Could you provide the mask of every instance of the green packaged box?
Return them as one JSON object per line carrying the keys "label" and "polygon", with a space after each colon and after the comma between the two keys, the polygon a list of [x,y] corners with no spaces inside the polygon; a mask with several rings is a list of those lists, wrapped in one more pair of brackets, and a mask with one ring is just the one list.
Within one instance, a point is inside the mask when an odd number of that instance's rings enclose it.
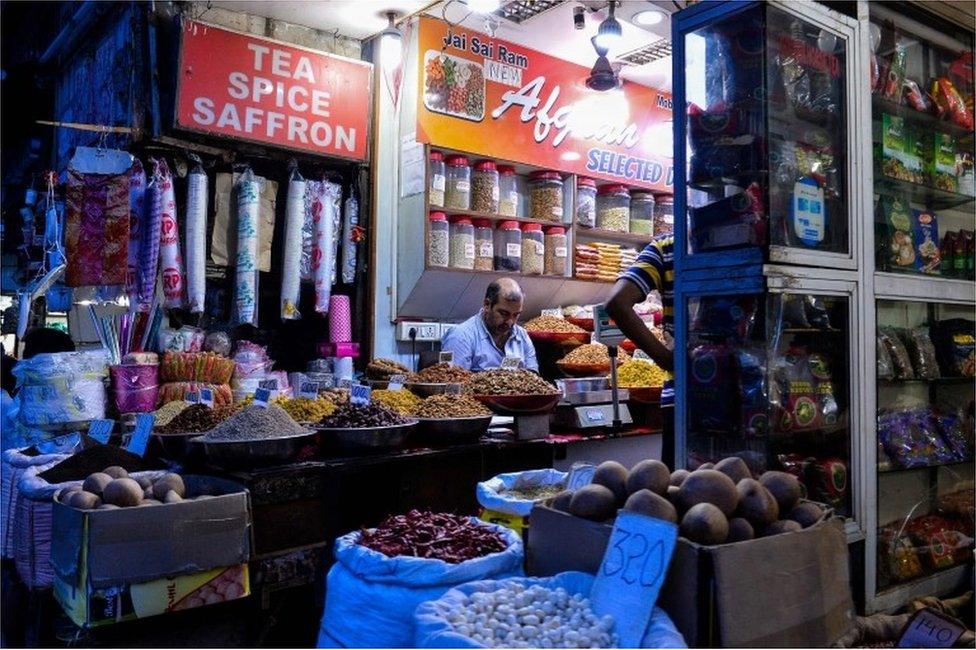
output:
{"label": "green packaged box", "polygon": [[878,203],[879,220],[883,225],[881,241],[879,245],[879,255],[882,266],[887,270],[903,270],[914,271],[916,263],[916,248],[914,244],[912,211],[907,201],[903,197],[882,195]]}
{"label": "green packaged box", "polygon": [[926,182],[932,186],[947,191],[954,192],[958,191],[956,171],[956,139],[949,134],[936,132],[928,136],[925,140],[925,162]]}
{"label": "green packaged box", "polygon": [[881,161],[883,174],[889,177],[910,182],[918,182],[922,172],[922,167],[919,149],[912,130],[906,124],[903,118],[883,113],[882,118],[881,149]]}

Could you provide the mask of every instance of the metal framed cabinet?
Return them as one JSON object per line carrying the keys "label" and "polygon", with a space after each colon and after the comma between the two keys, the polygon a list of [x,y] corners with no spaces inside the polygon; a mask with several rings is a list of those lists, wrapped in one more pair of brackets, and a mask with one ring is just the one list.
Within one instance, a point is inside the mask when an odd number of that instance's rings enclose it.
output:
{"label": "metal framed cabinet", "polygon": [[857,146],[859,111],[856,80],[865,66],[861,49],[856,46],[857,22],[816,3],[776,2],[703,3],[674,14],[674,107],[686,118],[675,120],[675,187],[688,189],[675,195],[675,214],[685,221],[685,228],[676,228],[676,264],[681,269],[693,269],[774,263],[854,270],[858,265],[858,242],[864,222],[860,217],[859,153]]}
{"label": "metal framed cabinet", "polygon": [[909,3],[858,3],[859,43],[872,74],[860,76],[859,100],[870,115],[872,162],[864,166],[861,183],[872,190],[873,231],[860,242],[863,328],[860,346],[865,352],[864,476],[866,511],[865,603],[868,613],[896,610],[914,597],[944,594],[971,583],[973,571],[973,433],[976,285],[973,281],[972,233],[976,220],[972,181],[974,138],[971,108],[974,89],[972,61],[974,37],[971,25],[953,25]]}

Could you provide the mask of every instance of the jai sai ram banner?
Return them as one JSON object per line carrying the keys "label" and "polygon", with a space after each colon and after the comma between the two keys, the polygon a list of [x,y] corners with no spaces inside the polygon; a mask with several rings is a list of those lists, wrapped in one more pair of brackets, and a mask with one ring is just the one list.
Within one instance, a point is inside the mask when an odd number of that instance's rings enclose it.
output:
{"label": "jai sai ram banner", "polygon": [[616,90],[601,92],[590,90],[584,85],[590,69],[517,45],[424,16],[419,26],[418,140],[438,146],[604,180],[670,192],[673,185],[672,148],[672,95],[626,81]]}
{"label": "jai sai ram banner", "polygon": [[364,161],[367,155],[370,109],[372,64],[336,56],[188,20],[183,25],[179,64],[176,123],[179,128],[215,135],[247,140],[329,156]]}

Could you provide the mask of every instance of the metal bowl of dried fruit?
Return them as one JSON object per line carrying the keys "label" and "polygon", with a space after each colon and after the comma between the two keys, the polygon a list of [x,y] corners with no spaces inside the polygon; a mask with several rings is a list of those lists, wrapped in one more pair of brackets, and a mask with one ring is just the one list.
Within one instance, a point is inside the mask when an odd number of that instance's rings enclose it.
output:
{"label": "metal bowl of dried fruit", "polygon": [[493,416],[489,414],[481,416],[450,418],[420,418],[417,431],[418,438],[423,441],[434,444],[456,444],[476,441],[482,436],[486,434]]}
{"label": "metal bowl of dried fruit", "polygon": [[402,424],[377,427],[349,428],[336,428],[316,427],[322,445],[327,449],[350,452],[361,452],[378,451],[398,448],[404,444],[408,436],[417,426],[417,420],[412,419]]}
{"label": "metal bowl of dried fruit", "polygon": [[534,342],[560,343],[589,343],[591,338],[590,332],[556,332],[534,331],[528,331],[528,334]]}
{"label": "metal bowl of dried fruit", "polygon": [[470,396],[486,405],[494,412],[500,415],[511,415],[509,416],[544,414],[552,411],[561,397],[559,393],[547,394],[503,395],[472,395]]}
{"label": "metal bowl of dried fruit", "polygon": [[448,392],[448,387],[452,384],[444,383],[407,382],[403,386],[420,397],[427,397]]}
{"label": "metal bowl of dried fruit", "polygon": [[217,466],[229,469],[234,469],[281,463],[296,459],[305,447],[316,445],[317,432],[313,430],[306,430],[299,433],[282,436],[259,438],[227,439],[208,439],[204,434],[190,439],[190,443],[196,443],[202,446],[207,460]]}

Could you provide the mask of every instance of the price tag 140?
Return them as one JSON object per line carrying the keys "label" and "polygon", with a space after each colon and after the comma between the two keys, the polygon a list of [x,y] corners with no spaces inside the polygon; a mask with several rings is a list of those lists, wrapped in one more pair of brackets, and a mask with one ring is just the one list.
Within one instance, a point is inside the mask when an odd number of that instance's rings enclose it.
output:
{"label": "price tag 140", "polygon": [[621,509],[618,514],[605,554],[591,589],[590,598],[594,613],[599,616],[610,615],[615,621],[620,647],[639,647],[650,620],[653,608],[666,575],[668,566],[675,546],[678,532],[677,526],[669,522]]}
{"label": "price tag 140", "polygon": [[350,390],[350,403],[363,406],[369,403],[371,396],[371,391],[370,387],[362,384],[353,384]]}
{"label": "price tag 140", "polygon": [[253,401],[254,405],[260,408],[267,408],[272,394],[270,390],[266,388],[259,388],[255,390]]}
{"label": "price tag 140", "polygon": [[148,414],[139,414],[136,419],[136,424],[126,449],[131,452],[140,456],[144,455],[148,444],[149,436],[154,424],[155,416]]}

